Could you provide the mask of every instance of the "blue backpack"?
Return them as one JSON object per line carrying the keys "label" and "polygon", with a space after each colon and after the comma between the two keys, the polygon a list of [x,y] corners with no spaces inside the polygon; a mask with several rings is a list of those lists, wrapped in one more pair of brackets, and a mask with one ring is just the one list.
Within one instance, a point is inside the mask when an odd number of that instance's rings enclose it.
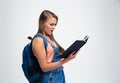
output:
{"label": "blue backpack", "polygon": [[31,42],[24,47],[22,55],[22,69],[24,73],[25,76],[29,82],[30,83],[41,83],[43,75],[43,73],[41,69],[37,60],[32,51],[32,42],[34,38],[38,37],[42,38],[44,42],[45,48],[46,50],[47,44],[47,39],[43,36],[40,34],[36,34],[33,39],[31,37]]}

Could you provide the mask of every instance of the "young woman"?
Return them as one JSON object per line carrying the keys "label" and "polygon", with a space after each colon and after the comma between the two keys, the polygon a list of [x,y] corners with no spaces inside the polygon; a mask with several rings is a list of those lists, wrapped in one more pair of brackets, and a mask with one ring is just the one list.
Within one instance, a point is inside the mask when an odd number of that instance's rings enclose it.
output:
{"label": "young woman", "polygon": [[32,43],[32,48],[34,56],[36,57],[40,67],[43,72],[43,76],[42,81],[41,83],[65,83],[65,78],[63,70],[63,66],[62,65],[75,58],[77,54],[76,52],[74,55],[74,52],[69,55],[70,56],[64,59],[59,58],[64,51],[64,49],[58,44],[54,38],[53,33],[54,30],[56,26],[58,21],[58,17],[52,12],[48,10],[44,10],[41,14],[39,18],[39,28],[37,34],[42,35],[45,39],[46,37],[47,43],[47,48],[45,48],[45,46],[44,41],[42,37],[41,38],[39,37],[34,38],[33,42]]}

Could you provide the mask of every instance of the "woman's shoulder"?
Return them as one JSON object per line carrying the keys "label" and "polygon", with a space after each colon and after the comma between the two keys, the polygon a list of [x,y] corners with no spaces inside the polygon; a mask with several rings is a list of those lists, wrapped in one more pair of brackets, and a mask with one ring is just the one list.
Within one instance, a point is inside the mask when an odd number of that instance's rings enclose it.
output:
{"label": "woman's shoulder", "polygon": [[43,39],[39,37],[35,37],[32,42],[32,43],[37,44],[43,44]]}
{"label": "woman's shoulder", "polygon": [[44,44],[46,48],[47,46],[47,39],[41,34],[35,34],[35,36],[33,38],[33,43],[38,44],[36,45],[40,44]]}

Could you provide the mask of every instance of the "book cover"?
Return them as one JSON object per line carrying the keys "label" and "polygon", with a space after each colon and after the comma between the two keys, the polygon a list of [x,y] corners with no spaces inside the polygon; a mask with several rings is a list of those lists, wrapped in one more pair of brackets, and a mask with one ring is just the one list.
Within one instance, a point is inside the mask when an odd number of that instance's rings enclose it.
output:
{"label": "book cover", "polygon": [[85,45],[89,37],[87,36],[85,36],[83,40],[77,40],[72,44],[71,45],[71,46],[66,49],[61,56],[61,58],[67,58],[73,51],[77,51],[76,52],[84,45]]}

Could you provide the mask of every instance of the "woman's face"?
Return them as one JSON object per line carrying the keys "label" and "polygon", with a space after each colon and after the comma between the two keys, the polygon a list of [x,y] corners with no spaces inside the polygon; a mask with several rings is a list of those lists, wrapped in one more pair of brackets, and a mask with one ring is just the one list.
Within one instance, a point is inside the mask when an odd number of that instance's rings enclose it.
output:
{"label": "woman's face", "polygon": [[44,32],[43,34],[47,36],[51,36],[52,35],[54,30],[57,23],[57,22],[56,18],[52,17],[49,17],[45,23],[43,24]]}

